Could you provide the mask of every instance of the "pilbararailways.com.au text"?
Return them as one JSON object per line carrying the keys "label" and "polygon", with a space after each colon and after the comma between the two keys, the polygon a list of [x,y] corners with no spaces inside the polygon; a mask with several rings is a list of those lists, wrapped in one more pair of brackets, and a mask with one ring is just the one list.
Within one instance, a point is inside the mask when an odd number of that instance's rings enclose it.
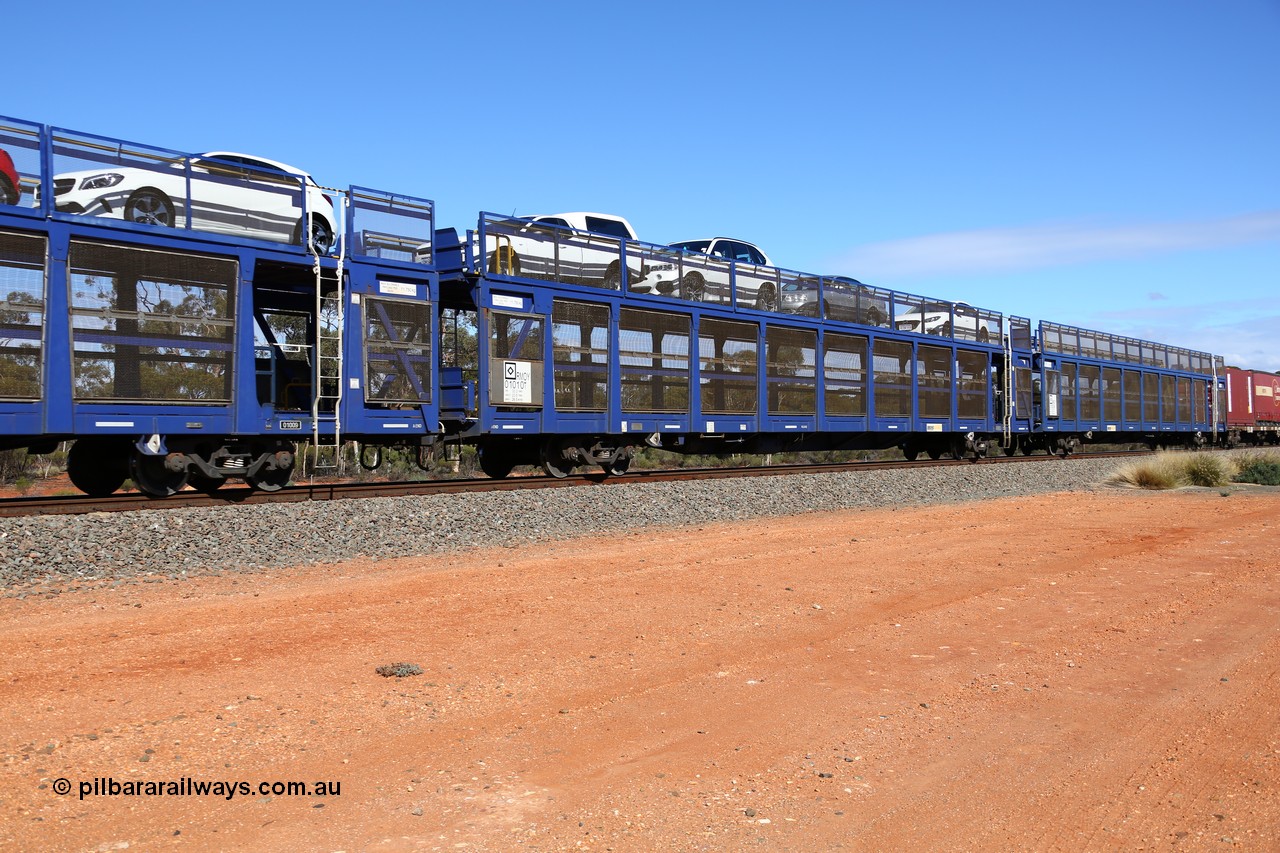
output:
{"label": "pilbararailways.com.au text", "polygon": [[[341,783],[336,781],[265,781],[254,783],[239,780],[207,781],[185,777],[175,780],[136,780],[118,781],[111,777],[97,777],[77,782],[80,801],[88,797],[174,797],[197,796],[220,797],[229,801],[236,797],[264,796],[281,797],[336,797],[341,795]],[[53,791],[60,795],[70,794],[73,784],[64,777],[53,781]]]}

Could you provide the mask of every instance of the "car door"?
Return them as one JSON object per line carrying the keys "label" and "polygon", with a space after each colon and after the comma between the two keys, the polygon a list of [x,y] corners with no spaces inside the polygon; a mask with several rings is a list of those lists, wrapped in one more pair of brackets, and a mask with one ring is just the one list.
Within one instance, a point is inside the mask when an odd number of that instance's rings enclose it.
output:
{"label": "car door", "polygon": [[221,157],[201,155],[192,159],[190,165],[190,203],[193,228],[246,237],[249,221],[245,206],[252,202],[245,188],[245,175],[241,164]]}
{"label": "car door", "polygon": [[235,198],[242,206],[246,230],[256,238],[287,242],[291,241],[295,228],[301,223],[303,184],[304,178],[281,171],[272,164],[246,157],[235,158],[243,169],[240,181],[231,188]]}

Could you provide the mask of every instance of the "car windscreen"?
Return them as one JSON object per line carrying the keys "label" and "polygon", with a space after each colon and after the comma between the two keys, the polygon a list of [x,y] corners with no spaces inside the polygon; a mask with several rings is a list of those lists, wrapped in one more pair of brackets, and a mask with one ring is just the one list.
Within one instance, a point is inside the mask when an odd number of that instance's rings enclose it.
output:
{"label": "car windscreen", "polygon": [[689,241],[669,244],[671,247],[704,254],[708,251],[711,241],[709,240],[701,240],[697,241]]}

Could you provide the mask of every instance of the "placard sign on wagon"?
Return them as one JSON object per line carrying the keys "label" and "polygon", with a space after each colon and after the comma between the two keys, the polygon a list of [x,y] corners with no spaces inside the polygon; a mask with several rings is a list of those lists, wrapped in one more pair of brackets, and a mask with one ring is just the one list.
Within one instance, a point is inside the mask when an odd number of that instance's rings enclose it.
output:
{"label": "placard sign on wagon", "polygon": [[529,404],[533,402],[532,391],[533,385],[532,366],[529,362],[515,361],[508,360],[503,362],[503,399],[505,403],[522,404]]}

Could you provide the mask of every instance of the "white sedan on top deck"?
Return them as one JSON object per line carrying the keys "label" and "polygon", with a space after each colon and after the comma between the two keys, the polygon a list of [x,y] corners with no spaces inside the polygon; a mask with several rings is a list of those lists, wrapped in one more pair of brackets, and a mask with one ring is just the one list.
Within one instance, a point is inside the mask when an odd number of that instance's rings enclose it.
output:
{"label": "white sedan on top deck", "polygon": [[[310,241],[321,253],[327,253],[334,243],[335,219],[332,201],[308,174],[284,163],[232,152],[211,152],[151,168],[132,166],[110,166],[58,174],[52,177],[57,211],[106,217],[137,223],[170,227],[185,226],[189,164],[191,225],[194,229],[298,244],[303,243],[303,192],[305,187],[305,207],[310,223]],[[35,205],[40,203],[38,187]]]}
{"label": "white sedan on top deck", "polygon": [[894,326],[898,330],[950,337],[954,330],[954,337],[986,343],[990,341],[992,333],[979,316],[977,311],[966,303],[929,302],[921,305],[908,312],[894,316]]}
{"label": "white sedan on top deck", "polygon": [[[668,244],[670,248],[737,264],[739,302],[766,310],[774,310],[777,306],[777,285],[772,262],[760,248],[748,242],[723,237],[680,241]],[[731,298],[730,281],[727,264],[700,264],[695,257],[690,263],[656,262],[646,268],[643,285],[631,289],[675,295],[687,300],[729,303]]]}

